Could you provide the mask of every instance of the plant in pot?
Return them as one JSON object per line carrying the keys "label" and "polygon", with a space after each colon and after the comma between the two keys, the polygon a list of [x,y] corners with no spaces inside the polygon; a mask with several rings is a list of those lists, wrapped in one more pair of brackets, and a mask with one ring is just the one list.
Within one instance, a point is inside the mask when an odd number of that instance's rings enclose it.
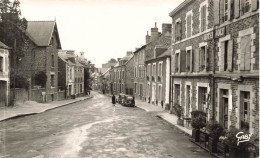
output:
{"label": "plant in pot", "polygon": [[258,142],[259,138],[254,135],[251,134],[247,131],[242,129],[238,129],[234,127],[231,127],[229,131],[226,134],[225,144],[228,145],[229,153],[229,157],[232,158],[238,158],[251,157],[252,155],[252,151],[251,151],[254,147],[254,151],[256,151],[257,147],[255,142]]}
{"label": "plant in pot", "polygon": [[174,110],[176,115],[177,115],[178,118],[177,123],[179,125],[183,126],[184,124],[184,122],[181,118],[183,110],[183,108],[179,105],[181,104],[175,103],[173,107]]}
{"label": "plant in pot", "polygon": [[191,124],[193,128],[192,131],[192,136],[197,143],[199,141],[200,133],[200,129],[206,126],[206,117],[200,114],[198,115],[194,115],[198,113],[197,112],[192,112],[192,117]]}
{"label": "plant in pot", "polygon": [[217,144],[219,137],[225,134],[224,132],[224,128],[218,123],[212,123],[214,124],[209,124],[207,125],[207,129],[209,134],[208,143],[209,150],[212,154],[213,153],[217,152]]}

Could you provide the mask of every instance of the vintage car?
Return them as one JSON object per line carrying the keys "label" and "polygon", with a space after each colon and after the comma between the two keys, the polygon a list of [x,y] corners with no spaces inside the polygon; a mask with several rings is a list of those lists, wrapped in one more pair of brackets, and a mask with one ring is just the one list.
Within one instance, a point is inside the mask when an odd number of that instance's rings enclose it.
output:
{"label": "vintage car", "polygon": [[120,93],[118,97],[117,102],[120,104],[122,104],[122,101],[125,95],[126,94]]}
{"label": "vintage car", "polygon": [[122,105],[127,106],[129,106],[134,107],[135,105],[135,100],[133,96],[131,95],[125,95],[123,100],[122,101]]}

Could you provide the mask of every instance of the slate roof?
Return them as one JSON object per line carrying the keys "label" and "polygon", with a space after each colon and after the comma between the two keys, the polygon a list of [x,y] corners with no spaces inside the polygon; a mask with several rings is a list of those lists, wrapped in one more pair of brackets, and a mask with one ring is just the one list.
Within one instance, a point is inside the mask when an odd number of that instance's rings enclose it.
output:
{"label": "slate roof", "polygon": [[172,55],[171,54],[171,53],[170,49],[167,49],[166,51],[157,57],[158,58],[168,56]]}
{"label": "slate roof", "polygon": [[[55,26],[57,30],[56,22],[54,21],[28,21],[28,24],[26,32],[30,35],[29,36],[34,43],[38,46],[49,46],[51,39],[52,35],[54,32]],[[60,47],[61,47],[60,44],[58,33],[57,36],[58,36],[58,40],[57,38]]]}
{"label": "slate roof", "polygon": [[9,49],[10,49],[10,48],[0,41],[0,48]]}

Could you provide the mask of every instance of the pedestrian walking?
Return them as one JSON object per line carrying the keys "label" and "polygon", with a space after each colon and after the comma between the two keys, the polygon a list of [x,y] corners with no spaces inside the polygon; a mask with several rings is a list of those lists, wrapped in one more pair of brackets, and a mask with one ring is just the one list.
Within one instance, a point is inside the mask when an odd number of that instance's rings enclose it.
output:
{"label": "pedestrian walking", "polygon": [[112,103],[114,107],[114,112],[115,110],[116,98],[113,93],[112,99]]}

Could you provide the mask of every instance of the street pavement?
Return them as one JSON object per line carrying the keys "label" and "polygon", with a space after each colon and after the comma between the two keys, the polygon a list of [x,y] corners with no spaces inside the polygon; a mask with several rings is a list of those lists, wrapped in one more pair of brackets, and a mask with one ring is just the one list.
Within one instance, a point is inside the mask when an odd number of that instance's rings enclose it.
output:
{"label": "street pavement", "polygon": [[102,94],[94,93],[92,99],[85,100],[50,110],[34,115],[5,120],[0,122],[0,158],[83,158],[87,157],[100,158],[125,158],[129,157],[140,158],[196,158],[211,157],[210,154],[189,141],[189,137],[174,128],[157,117],[157,112],[152,111],[147,112],[138,108],[126,107],[116,104],[115,112],[111,102],[111,98]]}

